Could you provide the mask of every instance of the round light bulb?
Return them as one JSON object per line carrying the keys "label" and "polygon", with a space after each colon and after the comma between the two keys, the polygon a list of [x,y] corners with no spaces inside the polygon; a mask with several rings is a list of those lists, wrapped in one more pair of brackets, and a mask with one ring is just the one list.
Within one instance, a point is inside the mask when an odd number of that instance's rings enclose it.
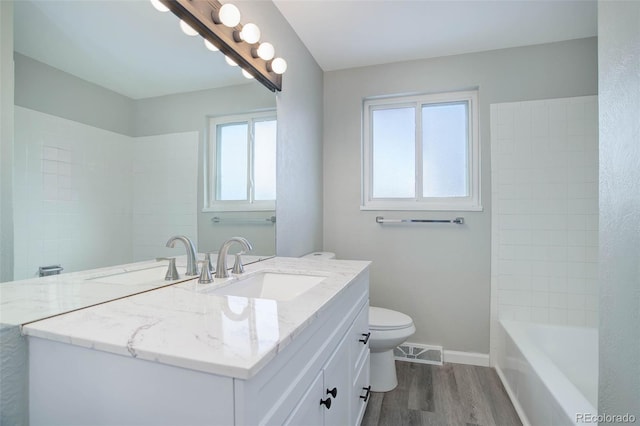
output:
{"label": "round light bulb", "polygon": [[226,26],[232,28],[236,26],[240,23],[241,15],[239,9],[234,5],[230,3],[226,3],[220,8],[219,13],[219,18],[222,23]]}
{"label": "round light bulb", "polygon": [[273,45],[267,42],[260,44],[257,50],[257,53],[260,58],[266,61],[273,59],[275,54],[275,50]]}
{"label": "round light bulb", "polygon": [[287,67],[287,62],[283,59],[278,57],[274,59],[271,63],[271,68],[274,73],[278,74],[282,74],[286,71]]}
{"label": "round light bulb", "polygon": [[209,41],[206,39],[204,39],[204,44],[207,49],[211,51],[219,51],[219,49]]}
{"label": "round light bulb", "polygon": [[252,79],[254,78],[250,73],[243,69],[242,72],[243,76],[248,79]]}
{"label": "round light bulb", "polygon": [[248,23],[244,25],[240,33],[240,37],[248,44],[253,44],[257,43],[260,39],[261,34],[260,30],[258,26],[252,23]]}
{"label": "round light bulb", "polygon": [[167,12],[170,10],[165,5],[158,0],[150,0],[151,3],[155,9],[161,12]]}
{"label": "round light bulb", "polygon": [[228,65],[233,66],[238,66],[238,64],[230,58],[227,56],[225,56],[225,61],[226,61]]}
{"label": "round light bulb", "polygon": [[198,31],[194,29],[188,24],[184,21],[180,19],[180,27],[183,32],[187,35],[191,36],[195,36],[198,35]]}

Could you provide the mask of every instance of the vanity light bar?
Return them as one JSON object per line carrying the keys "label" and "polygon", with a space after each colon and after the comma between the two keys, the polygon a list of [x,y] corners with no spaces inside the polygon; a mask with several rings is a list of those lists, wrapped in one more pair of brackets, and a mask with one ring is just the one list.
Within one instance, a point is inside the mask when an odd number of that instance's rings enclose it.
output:
{"label": "vanity light bar", "polygon": [[273,92],[282,91],[282,75],[275,72],[272,68],[272,60],[265,60],[251,53],[256,52],[258,43],[250,44],[243,41],[235,41],[242,30],[241,23],[234,27],[228,27],[221,23],[217,23],[219,11],[223,4],[216,0],[158,0],[164,5],[176,16],[198,32],[202,37],[219,49],[221,53],[237,64],[257,80]]}

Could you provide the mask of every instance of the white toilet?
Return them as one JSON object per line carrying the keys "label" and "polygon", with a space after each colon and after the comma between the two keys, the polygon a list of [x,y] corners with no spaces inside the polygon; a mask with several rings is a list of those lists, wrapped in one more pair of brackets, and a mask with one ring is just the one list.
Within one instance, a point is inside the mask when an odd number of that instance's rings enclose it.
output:
{"label": "white toilet", "polygon": [[412,320],[408,315],[395,311],[384,308],[369,306],[369,327],[371,334],[369,342],[371,354],[370,357],[370,368],[371,390],[377,392],[386,392],[394,389],[397,385],[397,381],[393,349],[406,341],[416,330]]}
{"label": "white toilet", "polygon": [[[416,330],[412,320],[408,315],[395,311],[383,308],[369,306],[369,329],[371,334],[369,340],[370,352],[370,371],[371,391],[380,392],[387,392],[397,387],[397,380],[393,350],[408,339]],[[321,261],[335,259],[335,254],[328,252],[316,252],[303,256],[307,258],[313,258]]]}

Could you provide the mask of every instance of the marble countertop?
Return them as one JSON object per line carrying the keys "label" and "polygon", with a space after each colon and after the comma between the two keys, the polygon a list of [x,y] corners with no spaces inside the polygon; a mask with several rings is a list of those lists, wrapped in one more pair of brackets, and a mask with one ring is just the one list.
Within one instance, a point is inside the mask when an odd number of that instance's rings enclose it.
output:
{"label": "marble countertop", "polygon": [[[184,276],[186,256],[176,256],[176,263],[180,276],[180,280],[164,281],[168,261],[157,262],[153,260],[83,271],[10,282],[0,283],[0,328],[17,326],[106,302],[196,278],[192,276]],[[145,279],[140,282],[119,282],[109,277],[136,271],[148,270],[157,268],[158,280]],[[245,264],[262,260],[268,257],[244,255],[243,259]],[[233,256],[228,256],[228,265],[233,265]],[[215,256],[211,257],[215,265]]]}
{"label": "marble countertop", "polygon": [[212,294],[210,290],[228,285],[230,281],[239,279],[235,276],[206,285],[191,281],[177,284],[25,325],[22,329],[23,334],[88,348],[205,372],[243,379],[252,377],[322,312],[323,308],[369,267],[370,262],[334,260],[326,262],[309,259],[276,257],[246,266],[243,278],[258,272],[304,273],[326,277],[323,281],[290,301],[283,301]]}

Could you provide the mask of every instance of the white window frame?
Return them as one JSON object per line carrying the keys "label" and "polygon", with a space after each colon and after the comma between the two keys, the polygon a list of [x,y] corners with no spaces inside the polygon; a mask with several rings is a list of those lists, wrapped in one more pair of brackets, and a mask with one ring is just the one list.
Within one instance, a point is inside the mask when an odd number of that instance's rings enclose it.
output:
{"label": "white window frame", "polygon": [[[361,200],[360,210],[412,210],[435,211],[482,211],[480,191],[480,167],[478,105],[478,90],[465,91],[411,96],[403,96],[379,98],[368,98],[363,101],[362,177]],[[468,102],[468,159],[467,157],[469,195],[465,197],[422,197],[422,149],[421,106],[429,104],[454,103],[457,102]],[[372,116],[373,111],[381,109],[399,108],[402,107],[414,107],[416,116],[415,143],[415,197],[409,198],[373,198],[373,179]]]}
{"label": "white window frame", "polygon": [[[276,200],[254,200],[254,185],[254,146],[253,123],[262,121],[277,120],[276,110],[269,110],[242,114],[213,117],[208,117],[208,137],[205,143],[204,162],[205,175],[204,190],[204,203],[203,212],[228,212],[251,211],[274,211]],[[247,188],[248,200],[216,200],[217,180],[217,126],[235,123],[249,123],[249,142]]]}

